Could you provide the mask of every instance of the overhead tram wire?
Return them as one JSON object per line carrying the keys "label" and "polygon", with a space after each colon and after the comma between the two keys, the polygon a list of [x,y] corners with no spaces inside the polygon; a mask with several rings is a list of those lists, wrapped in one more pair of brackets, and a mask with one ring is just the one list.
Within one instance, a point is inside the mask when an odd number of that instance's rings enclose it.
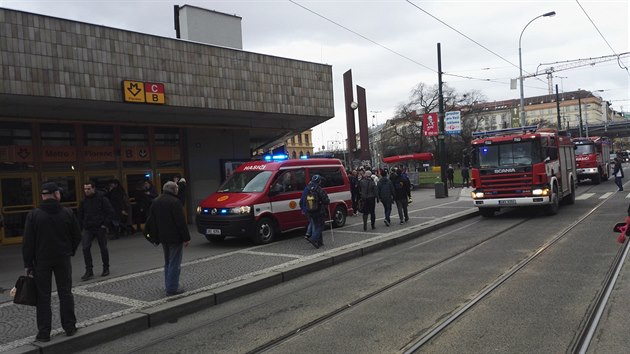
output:
{"label": "overhead tram wire", "polygon": [[324,19],[364,39],[393,53],[418,65],[435,73],[437,73],[437,70],[433,69],[402,54],[375,41],[361,34],[338,23],[333,20],[326,17],[300,4],[293,0],[288,0],[292,3],[315,15]]}
{"label": "overhead tram wire", "polygon": [[[340,24],[333,20],[328,18],[305,6],[300,4],[293,0],[288,0],[288,1],[317,16],[362,38],[386,50],[411,62],[435,73],[438,71],[429,67],[394,50],[371,39],[345,26]],[[442,75],[448,75],[472,80],[487,81],[492,81],[492,79],[475,78],[473,77],[456,75],[443,72]]]}
{"label": "overhead tram wire", "polygon": [[578,0],[576,0],[576,2],[581,9],[594,27],[597,31],[604,41],[606,43],[613,53],[615,55],[618,57],[618,64],[621,68],[626,70],[626,71],[630,76],[630,72],[627,67],[621,65],[621,60],[620,62],[619,58],[621,54],[617,54],[603,34],[601,32],[597,26],[586,11],[582,6]]}
{"label": "overhead tram wire", "polygon": [[[504,58],[504,57],[496,53],[485,46],[479,43],[455,28],[430,13],[412,2],[410,0],[406,0],[406,2],[421,11],[433,18],[437,21],[441,23],[472,42],[477,45],[494,55],[516,68],[520,68],[517,65]],[[544,83],[546,83],[543,80],[535,76],[533,77]],[[531,73],[524,71],[529,75],[531,75]],[[446,73],[443,74],[447,75]]]}

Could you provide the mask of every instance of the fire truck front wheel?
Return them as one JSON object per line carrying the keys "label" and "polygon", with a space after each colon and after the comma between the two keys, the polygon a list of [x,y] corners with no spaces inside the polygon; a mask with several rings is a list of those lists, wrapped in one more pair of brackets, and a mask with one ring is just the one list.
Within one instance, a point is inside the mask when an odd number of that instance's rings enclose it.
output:
{"label": "fire truck front wheel", "polygon": [[497,213],[498,209],[499,208],[478,208],[480,213],[483,217],[493,217],[496,211]]}
{"label": "fire truck front wheel", "polygon": [[557,214],[559,207],[559,200],[558,189],[556,184],[554,184],[552,189],[553,191],[551,197],[550,203],[547,205],[546,214],[549,215],[553,215]]}

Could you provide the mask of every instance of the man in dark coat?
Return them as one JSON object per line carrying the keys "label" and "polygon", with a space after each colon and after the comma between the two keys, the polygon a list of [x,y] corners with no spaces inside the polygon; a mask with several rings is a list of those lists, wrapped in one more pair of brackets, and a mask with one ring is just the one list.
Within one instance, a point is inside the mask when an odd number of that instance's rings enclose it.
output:
{"label": "man in dark coat", "polygon": [[114,212],[112,219],[114,239],[118,238],[126,233],[129,211],[130,207],[128,195],[117,179],[113,179],[110,183],[110,188],[106,196],[112,205]]}
{"label": "man in dark coat", "polygon": [[62,326],[67,336],[72,336],[77,332],[72,291],[72,279],[71,258],[75,253],[81,240],[81,235],[79,225],[72,211],[68,208],[62,207],[60,203],[61,195],[58,187],[53,181],[42,184],[42,202],[39,207],[28,213],[25,221],[24,236],[22,248],[24,265],[27,275],[34,275],[37,288],[37,305],[36,310],[38,333],[36,337],[36,341],[49,342],[52,323],[51,296],[51,284],[53,272],[55,277],[60,307],[60,317]]}
{"label": "man in dark coat", "polygon": [[388,177],[388,173],[385,169],[381,173],[381,177],[377,185],[378,189],[378,195],[381,202],[384,208],[384,213],[385,215],[384,222],[386,226],[390,226],[391,221],[390,217],[392,209],[393,204],[395,199],[395,189],[393,184]]}
{"label": "man in dark coat", "polygon": [[360,194],[359,187],[359,181],[358,174],[357,170],[353,170],[350,175],[349,178],[351,194],[352,205],[353,211],[353,215],[357,214],[359,210],[359,198]]}
{"label": "man in dark coat", "polygon": [[162,194],[154,200],[149,210],[149,216],[155,222],[158,238],[162,246],[164,255],[165,287],[167,296],[177,295],[185,292],[179,285],[183,248],[188,246],[191,240],[183,209],[180,201],[177,197],[178,193],[178,188],[177,183],[170,181],[164,184]]}
{"label": "man in dark coat", "polygon": [[372,229],[375,229],[375,204],[378,203],[378,191],[377,186],[373,178],[370,170],[366,170],[363,178],[359,181],[360,187],[360,197],[362,202],[363,210],[361,210],[363,217],[363,227],[364,231],[367,231],[367,223],[368,215],[370,216],[371,226]]}
{"label": "man in dark coat", "polygon": [[408,203],[410,196],[410,184],[409,180],[404,178],[401,171],[397,169],[393,169],[391,175],[391,180],[394,185],[395,191],[395,200],[401,224],[409,220],[408,211]]}
{"label": "man in dark coat", "polygon": [[[316,248],[323,246],[323,239],[322,234],[324,223],[324,216],[330,203],[327,193],[322,189],[320,185],[322,178],[318,175],[313,175],[308,185],[306,186],[300,199],[300,207],[303,212],[309,218],[309,227],[311,231],[311,235],[304,238]],[[316,207],[310,210],[307,205],[309,194],[313,195],[317,203]]]}
{"label": "man in dark coat", "polygon": [[174,176],[173,180],[178,186],[178,194],[177,196],[183,206],[185,206],[186,190],[187,185],[187,181],[178,174]]}
{"label": "man in dark coat", "polygon": [[82,232],[82,248],[86,270],[81,280],[85,281],[90,279],[94,276],[93,271],[93,263],[91,253],[91,246],[94,239],[97,239],[101,255],[101,259],[103,264],[103,270],[101,276],[108,276],[110,273],[109,255],[107,245],[107,234],[112,223],[112,219],[114,212],[112,205],[106,197],[100,192],[96,191],[94,182],[89,181],[84,184],[84,191],[85,197],[79,206],[78,211],[78,217]]}

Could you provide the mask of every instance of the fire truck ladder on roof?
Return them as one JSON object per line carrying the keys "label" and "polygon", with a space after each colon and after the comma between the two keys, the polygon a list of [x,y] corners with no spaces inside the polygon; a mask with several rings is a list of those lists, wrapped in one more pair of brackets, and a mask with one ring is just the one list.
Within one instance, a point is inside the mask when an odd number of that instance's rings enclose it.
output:
{"label": "fire truck ladder on roof", "polygon": [[501,129],[489,131],[477,132],[472,133],[473,138],[478,138],[494,136],[514,134],[515,133],[524,133],[533,132],[538,129],[538,125],[532,125],[530,126],[520,127]]}

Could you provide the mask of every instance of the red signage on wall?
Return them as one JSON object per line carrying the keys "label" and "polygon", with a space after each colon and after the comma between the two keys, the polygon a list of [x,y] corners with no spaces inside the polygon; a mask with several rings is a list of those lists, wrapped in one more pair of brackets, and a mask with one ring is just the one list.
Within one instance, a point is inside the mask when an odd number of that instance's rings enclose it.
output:
{"label": "red signage on wall", "polygon": [[427,114],[423,114],[423,128],[424,136],[437,136],[438,134],[438,113],[431,113]]}
{"label": "red signage on wall", "polygon": [[0,146],[0,161],[3,162],[21,163],[26,162],[33,162],[33,150],[32,146],[12,145],[6,146]]}
{"label": "red signage on wall", "polygon": [[44,146],[42,149],[42,162],[72,162],[76,161],[76,148],[71,146]]}
{"label": "red signage on wall", "polygon": [[82,150],[84,150],[84,161],[89,162],[114,161],[115,161],[114,147],[86,147]]}
{"label": "red signage on wall", "polygon": [[148,147],[144,146],[130,146],[121,148],[121,157],[122,161],[150,161],[150,156]]}

